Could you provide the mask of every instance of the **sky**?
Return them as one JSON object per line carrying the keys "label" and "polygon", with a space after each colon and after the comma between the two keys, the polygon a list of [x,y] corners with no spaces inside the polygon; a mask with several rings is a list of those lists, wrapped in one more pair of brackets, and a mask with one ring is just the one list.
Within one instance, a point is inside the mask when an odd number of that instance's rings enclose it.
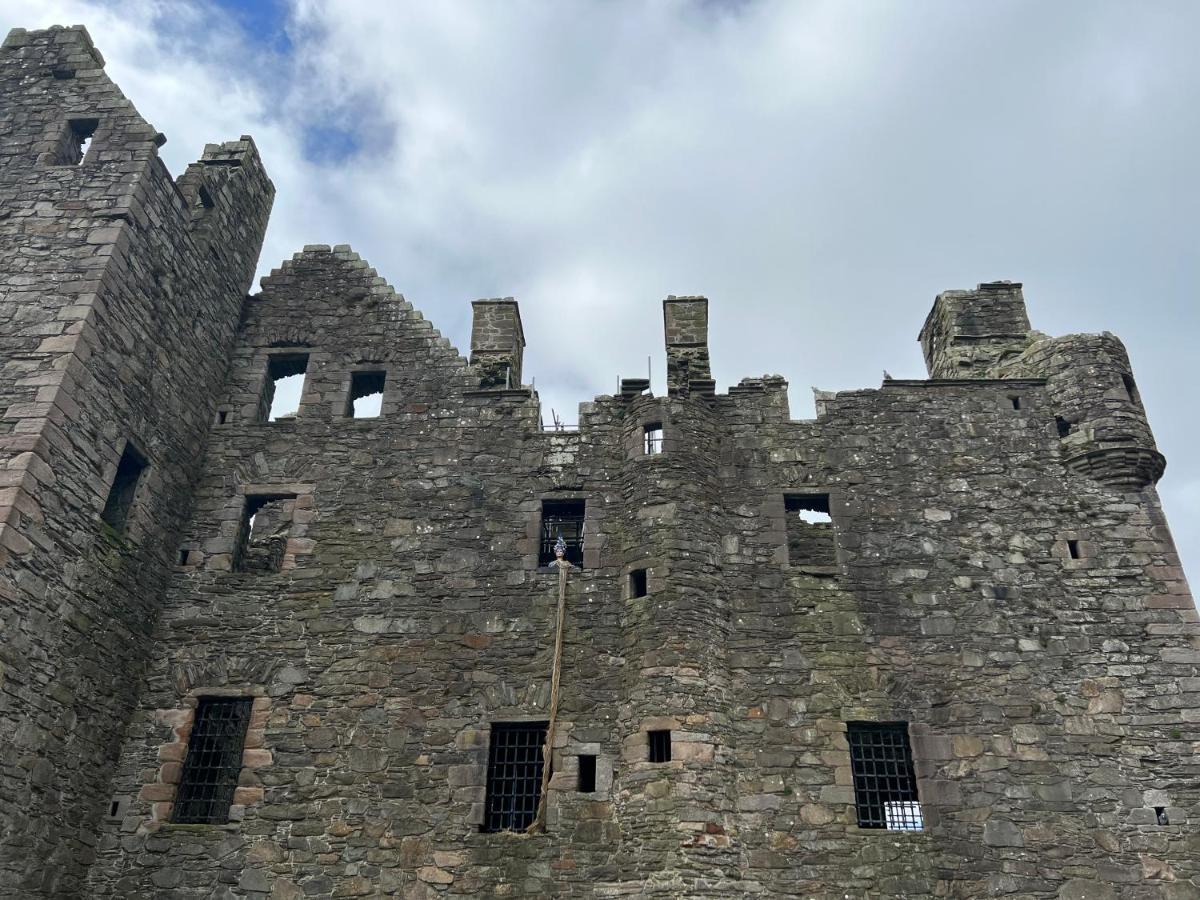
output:
{"label": "sky", "polygon": [[359,2],[194,0],[0,0],[0,28],[85,23],[107,61],[107,72],[169,141],[160,151],[173,174],[201,155],[203,144],[253,134],[278,191],[260,275],[309,243],[349,243],[465,353],[473,298],[513,296],[520,301],[526,336],[525,378],[535,377],[546,420],[578,421],[577,404],[651,368],[657,393],[663,391],[662,297],[702,293],[710,298],[710,344],[718,389],[767,372],[787,377],[794,417],[812,417],[812,391],[878,387],[885,369],[897,378],[925,377],[916,335],[937,292],[1003,278],[1023,282],[1033,327],[1051,334],[1111,331],[1123,338],[1168,471],[1158,486],[1187,570],[1200,579],[1200,426],[1193,347],[1200,335],[1194,217],[1199,197],[1200,2],[1082,0],[961,2],[957,0],[655,0],[651,2]]}

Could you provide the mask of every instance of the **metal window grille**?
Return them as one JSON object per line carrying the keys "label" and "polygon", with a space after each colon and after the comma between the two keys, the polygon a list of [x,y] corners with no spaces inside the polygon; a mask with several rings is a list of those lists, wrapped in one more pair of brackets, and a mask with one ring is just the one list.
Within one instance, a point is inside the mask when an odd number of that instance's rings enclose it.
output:
{"label": "metal window grille", "polygon": [[663,449],[663,428],[661,423],[652,423],[644,426],[644,451],[646,455],[652,455],[661,453]]}
{"label": "metal window grille", "polygon": [[574,565],[582,568],[584,531],[585,500],[565,500],[557,501],[545,500],[543,504],[539,559],[538,566],[547,566],[555,561],[554,546],[560,534],[566,546],[565,558]]}
{"label": "metal window grille", "polygon": [[194,719],[173,812],[173,821],[179,823],[223,823],[228,821],[229,810],[242,766],[242,758],[252,703],[250,698],[201,698]]}
{"label": "metal window grille", "polygon": [[523,830],[535,820],[540,795],[544,764],[543,751],[547,726],[546,722],[527,723],[497,723],[492,725],[489,754],[484,831]]}
{"label": "metal window grille", "polygon": [[648,760],[653,763],[663,763],[671,761],[671,732],[667,730],[648,731]]}
{"label": "metal window grille", "polygon": [[853,722],[847,724],[858,827],[894,830],[923,830],[923,819],[920,808],[907,723],[877,723]]}

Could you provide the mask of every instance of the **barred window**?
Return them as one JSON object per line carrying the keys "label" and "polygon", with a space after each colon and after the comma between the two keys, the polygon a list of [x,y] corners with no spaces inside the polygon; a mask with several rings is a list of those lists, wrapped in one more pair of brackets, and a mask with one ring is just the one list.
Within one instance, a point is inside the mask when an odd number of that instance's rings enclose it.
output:
{"label": "barred window", "polygon": [[228,821],[229,810],[242,768],[242,759],[252,702],[250,698],[200,697],[190,735],[173,812],[173,821],[177,823],[221,824]]}
{"label": "barred window", "polygon": [[524,723],[494,723],[491,728],[486,794],[484,831],[523,830],[533,823],[537,813],[544,768],[543,749],[548,722],[528,722]]}
{"label": "barred window", "polygon": [[663,428],[662,424],[657,422],[644,425],[643,429],[644,435],[644,453],[647,455],[654,455],[662,453],[663,449]]}
{"label": "barred window", "polygon": [[671,751],[671,730],[652,730],[647,733],[648,739],[648,760],[653,763],[661,763],[670,762],[672,758]]}
{"label": "barred window", "polygon": [[847,728],[851,759],[858,827],[894,830],[923,830],[923,820],[917,794],[917,788],[907,723],[849,722]]}
{"label": "barred window", "polygon": [[585,512],[585,500],[543,500],[541,533],[538,566],[549,566],[556,559],[554,549],[557,540],[561,536],[566,546],[565,558],[574,565],[582,568]]}

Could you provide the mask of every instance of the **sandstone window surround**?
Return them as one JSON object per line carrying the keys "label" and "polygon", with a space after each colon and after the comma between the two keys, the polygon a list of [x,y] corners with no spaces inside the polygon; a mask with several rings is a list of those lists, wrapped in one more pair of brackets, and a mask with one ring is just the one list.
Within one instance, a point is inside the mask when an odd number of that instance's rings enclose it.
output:
{"label": "sandstone window surround", "polygon": [[671,731],[667,729],[655,729],[647,732],[647,760],[652,763],[666,763],[672,760]]}
{"label": "sandstone window surround", "polygon": [[[226,812],[227,824],[211,823],[213,828],[235,828],[244,815],[246,807],[260,803],[265,793],[256,773],[258,769],[272,764],[272,752],[265,748],[265,732],[271,702],[263,687],[207,687],[195,687],[185,695],[179,708],[157,709],[154,714],[155,721],[170,728],[171,739],[158,747],[159,766],[153,779],[142,785],[138,800],[150,803],[149,818],[143,818],[138,827],[138,831],[151,831],[171,824],[176,800],[198,708],[204,698],[248,699],[250,707],[240,759],[239,777],[230,797],[230,804]],[[120,808],[121,798],[114,798],[114,802]]]}
{"label": "sandstone window surround", "polygon": [[523,831],[532,824],[537,814],[544,769],[543,752],[548,722],[533,722],[492,723],[490,736],[484,820],[481,830],[485,832],[510,831]]}
{"label": "sandstone window surround", "polygon": [[172,821],[181,824],[223,824],[228,821],[230,808],[241,771],[245,740],[250,718],[252,699],[247,697],[200,697],[196,710],[178,785],[172,813]]}
{"label": "sandstone window surround", "polygon": [[884,829],[892,831],[922,831],[924,824],[918,794],[912,751],[906,722],[866,722],[858,721],[845,724],[850,753],[856,815],[858,826],[865,829]]}

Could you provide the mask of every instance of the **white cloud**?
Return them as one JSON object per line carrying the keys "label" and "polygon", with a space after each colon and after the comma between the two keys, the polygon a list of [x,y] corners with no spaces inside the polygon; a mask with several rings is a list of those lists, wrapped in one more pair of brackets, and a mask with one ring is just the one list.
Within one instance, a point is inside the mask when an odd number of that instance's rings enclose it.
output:
{"label": "white cloud", "polygon": [[[789,378],[797,414],[809,414],[808,387],[875,387],[885,367],[898,377],[923,374],[915,335],[936,291],[997,278],[1024,280],[1035,326],[1052,333],[1113,330],[1127,342],[1169,470],[1163,489],[1186,562],[1200,572],[1200,513],[1173,487],[1200,480],[1194,377],[1189,367],[1200,319],[1193,295],[1200,270],[1193,248],[1200,65],[1190,47],[1200,9],[1191,3],[882,2],[637,3],[338,3],[301,0],[292,12],[293,60],[269,60],[221,11],[197,4],[44,2],[32,17],[23,4],[0,0],[0,19],[28,26],[84,20],[110,63],[108,71],[169,140],[163,155],[177,172],[209,142],[254,133],[279,192],[262,268],[266,270],[306,243],[350,243],[463,349],[472,298],[513,294],[520,300],[530,346],[526,363],[546,403],[573,421],[576,403],[612,389],[619,375],[641,374],[651,354],[661,387],[661,298],[668,293],[707,293],[712,300],[712,350],[720,383],[772,370]],[[303,158],[305,135],[328,125],[356,128],[362,152],[339,165],[318,165]]]}

